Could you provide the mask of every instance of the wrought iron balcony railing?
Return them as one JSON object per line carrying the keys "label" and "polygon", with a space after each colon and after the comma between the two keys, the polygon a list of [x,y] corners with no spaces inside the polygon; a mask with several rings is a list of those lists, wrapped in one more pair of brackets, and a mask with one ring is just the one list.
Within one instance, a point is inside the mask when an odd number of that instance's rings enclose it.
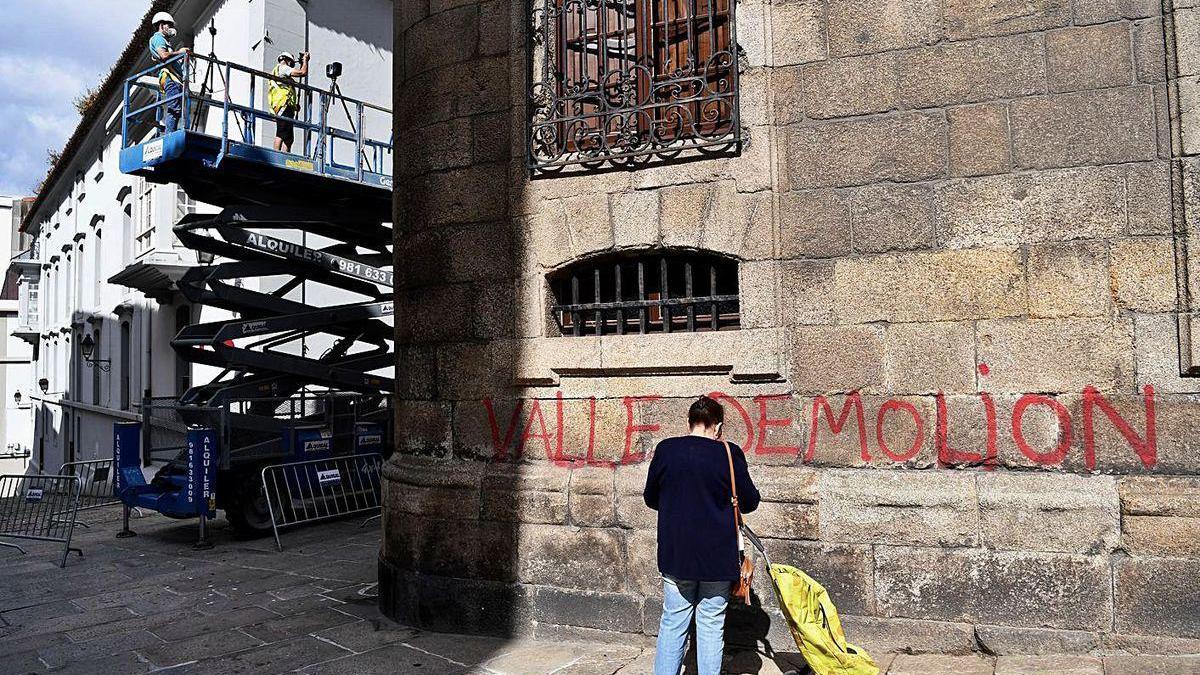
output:
{"label": "wrought iron balcony railing", "polygon": [[534,0],[529,35],[530,63],[528,157],[530,169],[546,171],[571,166],[633,165],[658,157],[666,159],[738,149],[741,140],[738,112],[738,69],[735,24],[735,0]]}

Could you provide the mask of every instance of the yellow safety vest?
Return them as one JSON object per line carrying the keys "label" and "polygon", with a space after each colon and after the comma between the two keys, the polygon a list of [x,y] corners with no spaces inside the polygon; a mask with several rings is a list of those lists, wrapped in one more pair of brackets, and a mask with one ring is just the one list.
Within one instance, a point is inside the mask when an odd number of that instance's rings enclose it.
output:
{"label": "yellow safety vest", "polygon": [[[269,85],[268,96],[268,103],[271,109],[277,113],[285,107],[294,107],[298,105],[298,98],[295,86],[272,80]],[[276,77],[281,77],[280,72],[280,68],[281,64],[276,64],[272,71],[272,75]]]}

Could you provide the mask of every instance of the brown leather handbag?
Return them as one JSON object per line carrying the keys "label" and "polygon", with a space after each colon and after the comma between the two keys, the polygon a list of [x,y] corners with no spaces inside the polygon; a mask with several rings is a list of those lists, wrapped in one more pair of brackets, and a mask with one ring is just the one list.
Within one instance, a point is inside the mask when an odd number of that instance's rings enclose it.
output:
{"label": "brown leather handbag", "polygon": [[731,500],[733,509],[735,532],[738,538],[739,546],[738,556],[740,561],[739,578],[732,584],[731,597],[748,605],[751,604],[751,590],[754,568],[753,559],[746,553],[742,537],[742,530],[743,520],[739,505],[736,487],[736,479],[731,450],[727,441],[723,442],[727,456],[730,473],[732,492]]}

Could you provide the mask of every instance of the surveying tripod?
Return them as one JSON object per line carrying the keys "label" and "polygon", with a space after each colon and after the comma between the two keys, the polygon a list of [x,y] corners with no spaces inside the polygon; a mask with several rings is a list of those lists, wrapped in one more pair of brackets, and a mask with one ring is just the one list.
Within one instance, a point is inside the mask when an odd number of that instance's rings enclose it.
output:
{"label": "surveying tripod", "polygon": [[[214,70],[220,76],[226,97],[229,97],[229,84],[223,72],[215,66],[218,61],[215,50],[215,40],[217,31],[214,18],[207,29],[210,35],[210,49],[208,62],[205,73],[201,80],[201,87],[198,101],[204,101],[211,97],[215,90],[213,85],[214,77]],[[203,105],[198,103],[195,107],[189,129],[199,129]],[[240,116],[235,116],[234,121],[240,134],[245,137]]]}
{"label": "surveying tripod", "polygon": [[[321,119],[326,121],[326,126],[330,126],[328,122],[329,111],[332,99],[336,97],[340,100],[352,134],[358,135],[358,129],[345,97],[342,93],[338,81],[342,71],[342,63],[333,61],[326,66],[326,74],[330,81],[329,94],[322,96],[321,107]],[[321,142],[317,146],[314,158],[319,161],[325,159],[325,143]],[[359,149],[363,162],[363,166],[366,171],[374,171],[365,150]]]}

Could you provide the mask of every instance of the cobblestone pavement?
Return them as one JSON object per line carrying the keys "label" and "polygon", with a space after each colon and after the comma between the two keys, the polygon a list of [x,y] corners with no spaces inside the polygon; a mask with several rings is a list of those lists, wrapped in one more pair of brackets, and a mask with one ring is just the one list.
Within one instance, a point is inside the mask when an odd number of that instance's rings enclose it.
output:
{"label": "cobblestone pavement", "polygon": [[[114,539],[120,524],[114,509],[80,515],[91,527],[77,530],[84,557],[72,555],[65,570],[55,565],[61,544],[26,542],[27,556],[0,547],[0,673],[142,673],[168,669],[173,673],[418,673],[430,675],[650,675],[654,651],[650,644],[546,643],[430,633],[402,627],[380,616],[375,606],[375,559],[379,538],[377,524],[361,530],[357,520],[326,524],[286,533],[284,553],[275,552],[271,540],[238,541],[220,520],[213,527],[214,550],[194,551],[195,522],[174,521],[155,515],[132,520],[138,538]],[[937,674],[976,675],[1200,673],[1200,657],[1012,657],[880,655],[879,663],[891,675]],[[730,654],[726,666],[729,673],[777,673],[796,670],[795,656],[771,660],[749,651]]]}

